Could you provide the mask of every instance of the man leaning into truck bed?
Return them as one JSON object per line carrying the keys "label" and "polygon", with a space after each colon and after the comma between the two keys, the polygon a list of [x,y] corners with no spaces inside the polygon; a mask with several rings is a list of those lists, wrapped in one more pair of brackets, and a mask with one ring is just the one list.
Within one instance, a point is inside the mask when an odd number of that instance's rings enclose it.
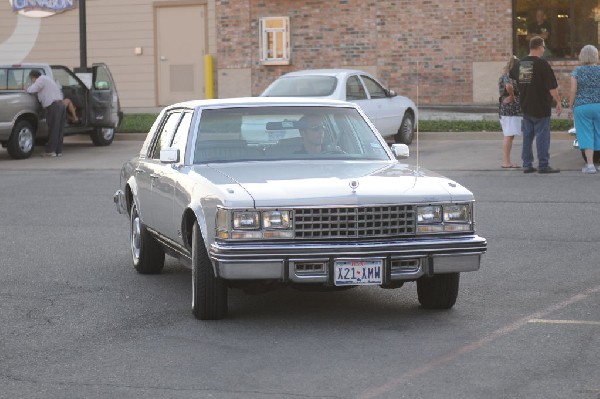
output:
{"label": "man leaning into truck bed", "polygon": [[60,87],[50,78],[41,74],[39,70],[32,70],[29,75],[31,79],[32,83],[27,89],[27,93],[37,93],[38,99],[46,113],[46,119],[48,127],[48,139],[44,156],[51,157],[58,157],[62,156],[62,152],[64,133],[64,127],[66,120],[66,108],[63,102],[63,95]]}

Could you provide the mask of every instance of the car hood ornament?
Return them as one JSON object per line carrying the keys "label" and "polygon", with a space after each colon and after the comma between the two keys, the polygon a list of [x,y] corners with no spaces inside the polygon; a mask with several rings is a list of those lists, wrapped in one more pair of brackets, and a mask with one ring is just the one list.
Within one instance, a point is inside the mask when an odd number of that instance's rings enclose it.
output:
{"label": "car hood ornament", "polygon": [[357,188],[358,188],[359,184],[360,183],[356,180],[351,180],[349,183],[350,188],[351,188],[353,193],[355,193]]}

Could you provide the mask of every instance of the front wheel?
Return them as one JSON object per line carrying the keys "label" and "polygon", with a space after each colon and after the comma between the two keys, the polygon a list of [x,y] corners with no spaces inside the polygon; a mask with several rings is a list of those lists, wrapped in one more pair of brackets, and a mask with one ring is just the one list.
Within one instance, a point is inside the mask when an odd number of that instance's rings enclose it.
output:
{"label": "front wheel", "polygon": [[224,280],[216,276],[206,250],[202,237],[198,223],[194,222],[192,237],[192,312],[197,319],[204,320],[215,320],[224,318],[227,314],[227,287]]}
{"label": "front wheel", "polygon": [[165,252],[151,235],[141,220],[138,211],[137,205],[133,202],[130,213],[130,244],[134,269],[141,274],[157,274],[161,272],[164,266]]}
{"label": "front wheel", "polygon": [[396,143],[400,143],[408,145],[412,143],[414,136],[414,116],[407,112],[404,116],[401,124],[397,134],[395,135],[395,139]]}
{"label": "front wheel", "polygon": [[25,120],[20,120],[15,125],[7,144],[7,150],[10,156],[14,159],[24,159],[30,157],[34,150],[35,144],[35,133],[32,124]]}
{"label": "front wheel", "polygon": [[453,307],[457,299],[459,287],[459,273],[450,273],[446,274],[441,274],[430,277],[423,277],[417,280],[417,287],[418,299],[422,307],[429,309],[449,309]]}
{"label": "front wheel", "polygon": [[91,133],[91,138],[94,145],[99,146],[108,146],[113,142],[115,133],[115,129],[111,127],[100,127],[95,129],[93,133]]}

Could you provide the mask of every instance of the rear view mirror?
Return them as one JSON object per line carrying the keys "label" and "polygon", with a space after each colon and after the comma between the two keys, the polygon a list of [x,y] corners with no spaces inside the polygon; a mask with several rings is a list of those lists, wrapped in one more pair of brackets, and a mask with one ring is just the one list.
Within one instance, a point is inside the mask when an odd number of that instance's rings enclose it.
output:
{"label": "rear view mirror", "polygon": [[288,129],[298,129],[298,122],[296,121],[291,121],[283,120],[285,121],[277,122],[267,122],[266,125],[266,130],[272,130],[276,131]]}
{"label": "rear view mirror", "polygon": [[410,153],[409,148],[406,144],[392,144],[391,149],[397,159],[404,159],[408,158]]}

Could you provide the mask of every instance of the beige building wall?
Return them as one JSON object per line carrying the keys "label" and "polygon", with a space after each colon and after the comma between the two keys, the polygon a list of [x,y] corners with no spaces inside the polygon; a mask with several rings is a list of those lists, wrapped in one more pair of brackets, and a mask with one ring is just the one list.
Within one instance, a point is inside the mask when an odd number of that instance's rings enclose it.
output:
{"label": "beige building wall", "polygon": [[[104,62],[109,66],[117,85],[122,107],[127,111],[136,111],[157,106],[157,97],[155,17],[155,6],[174,5],[204,4],[207,9],[207,34],[208,52],[216,56],[216,45],[215,0],[163,0],[159,1],[139,0],[86,0],[87,29],[87,60],[88,66],[95,62]],[[40,19],[21,16],[13,13],[8,0],[0,0],[0,63],[40,62],[65,65],[72,68],[80,65],[79,34],[79,9],[70,10],[60,14]],[[135,52],[136,48],[141,48],[142,52],[139,56]],[[30,46],[32,51],[26,51]]]}

